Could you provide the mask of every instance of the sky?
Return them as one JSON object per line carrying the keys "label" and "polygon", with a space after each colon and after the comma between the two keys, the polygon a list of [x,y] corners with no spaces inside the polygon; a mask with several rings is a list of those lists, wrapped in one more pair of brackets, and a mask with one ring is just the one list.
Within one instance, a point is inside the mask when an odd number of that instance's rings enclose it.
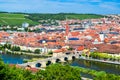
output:
{"label": "sky", "polygon": [[102,14],[120,14],[120,0],[0,0],[0,11],[13,12],[18,12],[33,13],[87,13]]}

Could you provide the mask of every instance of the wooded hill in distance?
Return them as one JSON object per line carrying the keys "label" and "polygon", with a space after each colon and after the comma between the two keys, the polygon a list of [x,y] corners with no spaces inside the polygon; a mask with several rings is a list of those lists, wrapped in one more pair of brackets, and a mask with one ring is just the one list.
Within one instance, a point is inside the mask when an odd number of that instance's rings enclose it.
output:
{"label": "wooded hill in distance", "polygon": [[34,13],[14,13],[0,12],[0,25],[4,25],[17,26],[21,26],[22,24],[22,23],[26,22],[30,24],[31,25],[35,25],[39,24],[41,20],[66,20],[66,18],[69,19],[81,19],[79,20],[88,19],[93,19],[105,17],[103,15],[93,14],[81,14],[69,13],[65,13],[51,14],[47,13],[49,14]]}

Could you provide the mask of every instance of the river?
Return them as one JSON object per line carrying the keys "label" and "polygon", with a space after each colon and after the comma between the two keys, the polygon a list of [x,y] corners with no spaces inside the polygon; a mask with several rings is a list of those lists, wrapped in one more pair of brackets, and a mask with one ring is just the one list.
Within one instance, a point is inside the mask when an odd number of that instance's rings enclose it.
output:
{"label": "river", "polygon": [[[77,59],[68,63],[72,66],[77,66],[85,68],[87,68],[99,71],[104,71],[109,73],[118,74],[120,75],[120,65],[111,64],[99,62],[94,61],[90,61],[81,59]],[[17,55],[5,54],[1,54],[2,60],[3,58],[4,63],[13,64],[22,64],[24,59],[29,59],[34,58],[32,56],[24,55]]]}
{"label": "river", "polygon": [[4,62],[4,63],[13,64],[22,64],[24,59],[30,59],[31,57],[30,56],[22,55],[18,55],[6,54],[1,54],[1,57]]}
{"label": "river", "polygon": [[69,64],[72,66],[77,66],[85,68],[87,68],[99,71],[103,71],[114,74],[119,74],[120,76],[120,65],[114,64],[105,63],[101,62],[91,61],[81,59],[77,59],[73,61]]}

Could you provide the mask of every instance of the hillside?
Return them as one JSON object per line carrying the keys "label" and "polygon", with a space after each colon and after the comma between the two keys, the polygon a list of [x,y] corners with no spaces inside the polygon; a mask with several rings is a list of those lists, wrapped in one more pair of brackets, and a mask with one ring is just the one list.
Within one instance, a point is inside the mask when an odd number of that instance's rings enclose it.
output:
{"label": "hillside", "polygon": [[94,18],[95,19],[104,17],[102,15],[92,14],[68,14],[66,15],[68,19],[80,19],[81,20],[86,19],[90,19]]}
{"label": "hillside", "polygon": [[[52,21],[59,20],[65,20],[66,18],[69,19],[78,19],[82,20],[85,19],[98,18],[102,18],[103,16],[102,15],[90,14],[81,14],[67,13],[52,14],[39,14],[33,13],[35,14],[30,14],[24,13],[26,14],[20,13],[0,13],[0,25],[4,25],[17,26],[15,25],[20,26],[22,26],[20,25],[24,22],[27,22],[31,25],[35,25],[39,23],[43,20],[47,20],[48,22],[52,20]],[[40,23],[42,24],[46,23],[44,22]]]}
{"label": "hillside", "polygon": [[38,24],[38,23],[29,19],[28,19],[24,17],[28,15],[23,14],[19,14],[5,13],[0,13],[0,25],[6,25],[17,26],[15,25],[21,26],[23,24],[21,23],[27,22],[31,25],[33,25]]}
{"label": "hillside", "polygon": [[100,18],[104,17],[105,16],[94,14],[82,14],[68,13],[60,13],[58,14],[28,14],[31,15],[26,18],[28,18],[35,21],[44,20],[50,19],[55,20],[65,20],[66,18],[69,19],[78,19],[83,20],[84,19],[88,19],[95,18],[93,19]]}

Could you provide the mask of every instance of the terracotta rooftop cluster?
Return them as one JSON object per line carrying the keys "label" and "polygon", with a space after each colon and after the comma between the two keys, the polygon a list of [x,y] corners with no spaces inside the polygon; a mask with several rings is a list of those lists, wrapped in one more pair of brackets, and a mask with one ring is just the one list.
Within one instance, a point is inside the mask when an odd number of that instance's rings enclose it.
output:
{"label": "terracotta rooftop cluster", "polygon": [[[45,47],[55,49],[61,49],[65,47],[66,46],[73,47],[71,48],[77,49],[78,47],[78,51],[80,46],[84,46],[84,48],[92,48],[98,44],[97,46],[99,51],[104,52],[104,51],[114,53],[119,53],[120,41],[120,20],[116,20],[102,19],[91,19],[90,24],[92,24],[93,25],[89,25],[86,29],[86,26],[83,26],[82,28],[84,29],[80,30],[68,30],[71,29],[72,25],[68,27],[68,25],[67,24],[66,33],[65,31],[59,32],[43,32],[39,33],[29,32],[16,32],[12,34],[10,34],[6,32],[0,32],[0,41],[3,42],[7,41],[12,43],[15,44],[30,47]],[[70,23],[72,23],[77,22],[82,24],[85,25],[89,23],[88,20],[82,20],[84,21],[76,20],[71,20]],[[64,25],[62,25],[62,26],[64,29],[66,24]],[[66,21],[61,22],[64,24],[65,22]],[[101,35],[99,34],[103,34],[101,39]],[[42,27],[41,25],[40,27]],[[79,27],[81,28],[81,26]],[[102,39],[103,37],[103,41]],[[116,46],[118,47],[115,47]]]}
{"label": "terracotta rooftop cluster", "polygon": [[65,40],[64,35],[65,34],[59,33],[15,33],[14,38],[13,36],[13,40],[14,44],[22,45],[32,47],[45,47],[43,46],[51,47],[60,46],[58,45],[63,46],[65,45],[64,40]]}
{"label": "terracotta rooftop cluster", "polygon": [[99,50],[96,51],[101,52],[114,53],[114,54],[119,53],[120,53],[120,47],[115,45],[107,44],[95,44],[97,45],[93,45]]}

